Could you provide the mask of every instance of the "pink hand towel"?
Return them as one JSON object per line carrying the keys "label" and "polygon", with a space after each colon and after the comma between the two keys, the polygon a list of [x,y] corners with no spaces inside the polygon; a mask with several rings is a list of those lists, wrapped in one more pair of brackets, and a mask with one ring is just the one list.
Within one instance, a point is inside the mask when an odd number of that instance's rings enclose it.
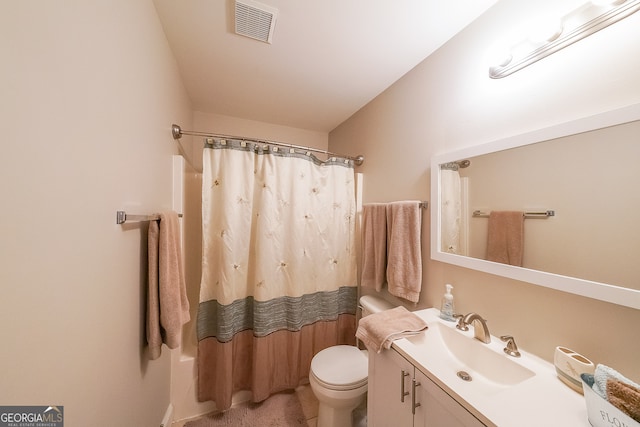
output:
{"label": "pink hand towel", "polygon": [[386,282],[387,250],[387,234],[386,211],[386,204],[377,203],[363,205],[362,232],[362,269],[361,286],[373,288],[379,292]]}
{"label": "pink hand towel", "polygon": [[428,327],[425,321],[402,306],[366,316],[361,319],[355,336],[362,341],[370,350],[380,353],[383,348],[388,349],[391,347],[393,340],[417,334],[424,330]]}
{"label": "pink hand towel", "polygon": [[394,202],[387,205],[386,213],[387,217],[387,279],[389,292],[393,295],[415,303],[419,302],[422,280],[421,228],[421,209],[419,201],[407,201],[403,202]]}
{"label": "pink hand towel", "polygon": [[150,359],[155,359],[160,357],[162,342],[172,349],[180,346],[182,326],[190,320],[189,303],[187,298],[182,259],[179,222],[177,213],[173,212],[159,214],[160,221],[151,221],[149,225],[148,238],[148,267],[147,338]]}
{"label": "pink hand towel", "polygon": [[487,260],[517,266],[522,266],[524,245],[524,213],[521,211],[492,211],[489,215],[487,245]]}

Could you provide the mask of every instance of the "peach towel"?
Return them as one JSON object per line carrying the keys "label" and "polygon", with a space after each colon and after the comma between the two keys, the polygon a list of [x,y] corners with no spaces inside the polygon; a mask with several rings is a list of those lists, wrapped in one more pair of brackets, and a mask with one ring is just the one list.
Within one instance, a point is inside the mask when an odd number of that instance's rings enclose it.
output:
{"label": "peach towel", "polygon": [[428,327],[425,321],[402,306],[398,307],[369,315],[360,319],[356,333],[356,337],[364,343],[368,349],[373,350],[379,354],[383,348],[390,349],[393,340],[417,334],[424,330]]}
{"label": "peach towel", "polygon": [[419,301],[422,282],[421,226],[421,207],[419,201],[390,202],[386,207],[387,227],[387,273],[388,291],[393,295],[415,303]]}
{"label": "peach towel", "polygon": [[524,243],[524,213],[521,211],[492,211],[489,215],[487,245],[487,260],[517,266],[522,266]]}
{"label": "peach towel", "polygon": [[172,349],[177,348],[181,342],[182,326],[190,320],[189,303],[187,298],[182,259],[180,232],[178,214],[174,212],[160,213],[160,221],[150,221],[148,235],[148,287],[147,310],[147,340],[149,348],[149,356],[152,360],[160,357],[162,342]]}
{"label": "peach towel", "polygon": [[378,203],[363,205],[362,230],[362,267],[361,286],[373,288],[379,292],[386,282],[387,250],[387,234],[386,211],[386,204]]}

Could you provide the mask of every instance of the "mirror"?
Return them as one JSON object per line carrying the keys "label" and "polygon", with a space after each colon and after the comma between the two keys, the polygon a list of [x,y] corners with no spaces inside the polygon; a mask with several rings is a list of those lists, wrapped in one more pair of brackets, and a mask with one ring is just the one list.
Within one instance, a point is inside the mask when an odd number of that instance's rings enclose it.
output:
{"label": "mirror", "polygon": [[[432,161],[432,196],[431,225],[432,229],[431,248],[432,259],[617,304],[640,309],[640,192],[636,187],[640,181],[640,169],[634,162],[640,158],[640,104],[536,131],[436,156]],[[521,266],[487,260],[488,216],[492,211],[522,211],[525,215]],[[469,167],[460,167],[462,160],[469,160]]]}

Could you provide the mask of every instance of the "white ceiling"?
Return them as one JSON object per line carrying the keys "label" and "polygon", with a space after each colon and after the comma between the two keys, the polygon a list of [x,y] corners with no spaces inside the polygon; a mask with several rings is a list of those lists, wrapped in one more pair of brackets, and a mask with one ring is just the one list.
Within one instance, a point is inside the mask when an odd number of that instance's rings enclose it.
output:
{"label": "white ceiling", "polygon": [[264,4],[279,10],[272,45],[234,34],[234,0],[153,0],[195,110],[328,133],[383,91],[494,4],[498,0],[260,0]]}

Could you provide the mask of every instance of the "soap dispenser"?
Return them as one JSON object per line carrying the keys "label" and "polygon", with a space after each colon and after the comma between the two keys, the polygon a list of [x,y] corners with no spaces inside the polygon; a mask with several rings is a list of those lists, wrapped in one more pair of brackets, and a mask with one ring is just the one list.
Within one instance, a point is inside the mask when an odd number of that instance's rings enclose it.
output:
{"label": "soap dispenser", "polygon": [[450,284],[445,284],[446,292],[443,297],[442,300],[440,313],[440,317],[445,320],[450,321],[455,321],[454,313],[454,300],[451,291],[454,287]]}

